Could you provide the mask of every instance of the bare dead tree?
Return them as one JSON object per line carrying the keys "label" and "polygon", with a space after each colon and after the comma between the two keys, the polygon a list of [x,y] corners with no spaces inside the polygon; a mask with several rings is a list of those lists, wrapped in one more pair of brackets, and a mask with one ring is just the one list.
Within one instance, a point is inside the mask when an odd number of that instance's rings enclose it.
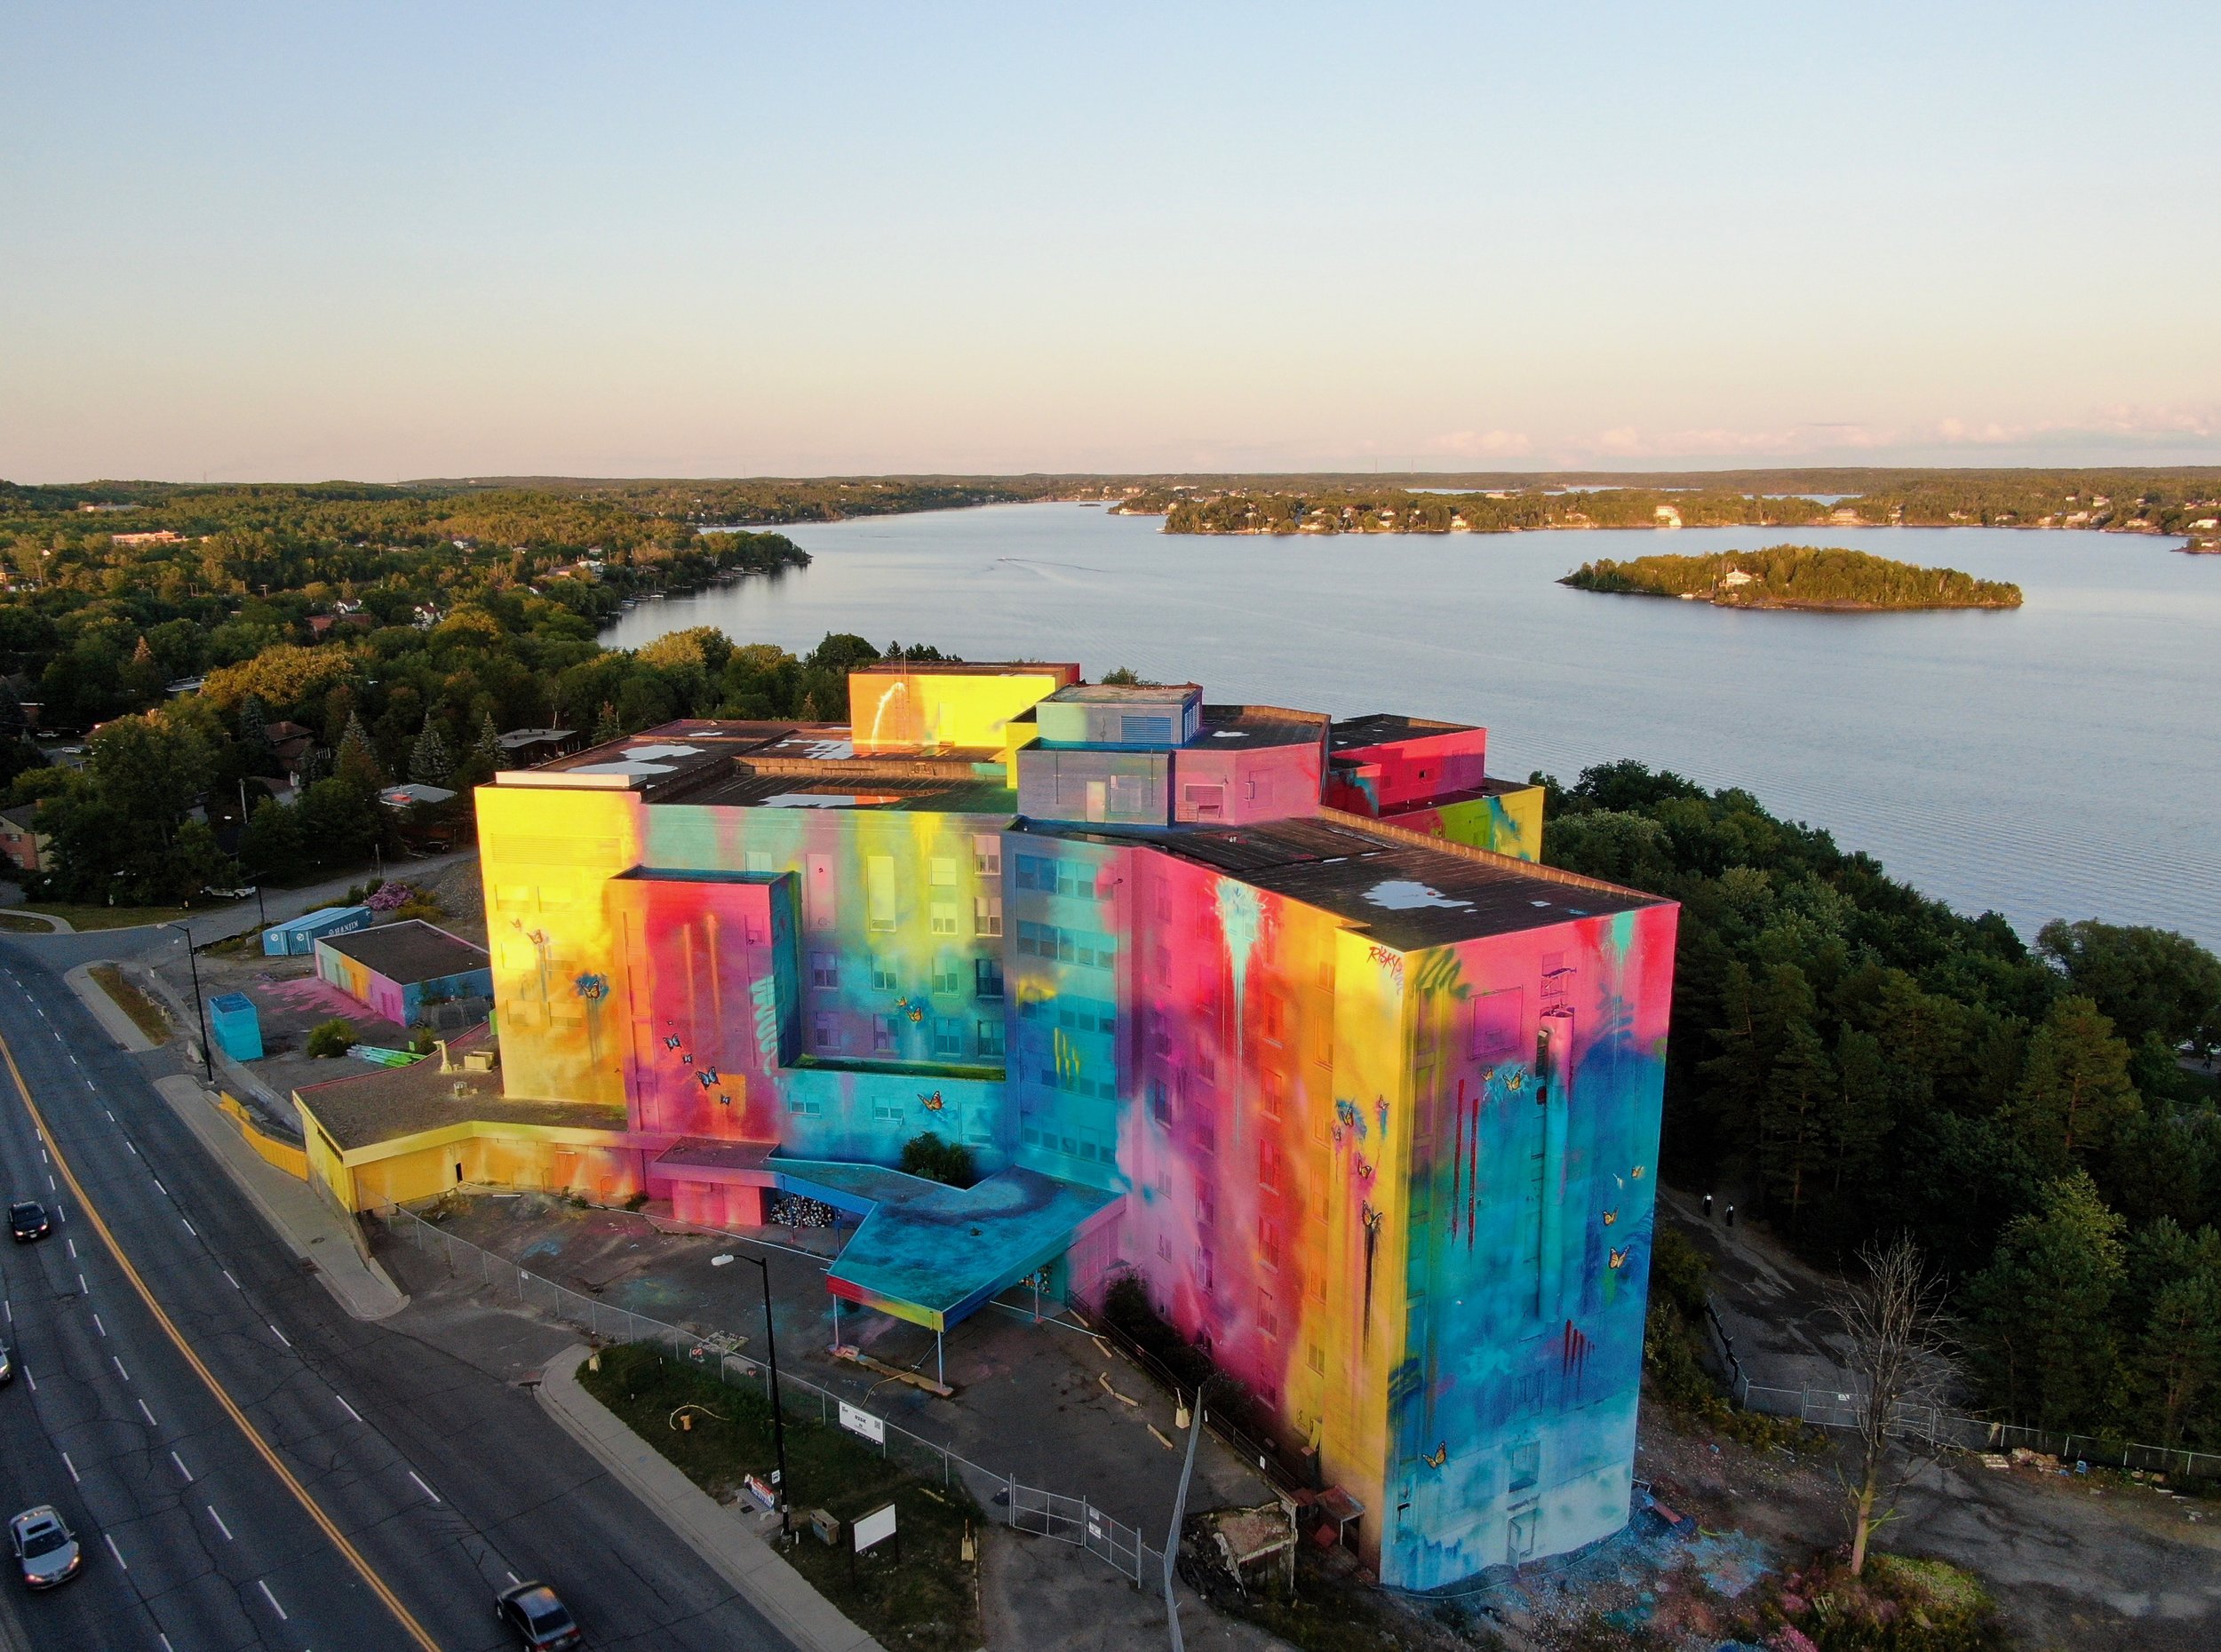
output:
{"label": "bare dead tree", "polygon": [[1907,1235],[1887,1244],[1869,1243],[1859,1251],[1859,1273],[1828,1291],[1827,1308],[1847,1341],[1847,1362],[1854,1387],[1854,1440],[1847,1467],[1838,1467],[1838,1478],[1851,1541],[1851,1570],[1861,1574],[1873,1535],[1898,1516],[1903,1490],[1941,1453],[1930,1426],[1923,1436],[1919,1415],[1924,1408],[1930,1418],[1950,1397],[1959,1378],[1945,1305],[1945,1283]]}

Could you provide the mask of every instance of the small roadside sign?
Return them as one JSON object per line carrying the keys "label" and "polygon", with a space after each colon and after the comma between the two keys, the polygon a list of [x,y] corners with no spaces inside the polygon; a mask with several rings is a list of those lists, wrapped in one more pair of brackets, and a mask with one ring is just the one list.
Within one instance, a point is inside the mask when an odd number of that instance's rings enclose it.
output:
{"label": "small roadside sign", "polygon": [[896,1534],[896,1505],[891,1502],[858,1518],[851,1523],[853,1548],[856,1553],[866,1551],[882,1541],[895,1537]]}
{"label": "small roadside sign", "polygon": [[847,1430],[884,1446],[886,1439],[886,1425],[883,1419],[844,1402],[839,1405],[839,1419],[841,1426]]}

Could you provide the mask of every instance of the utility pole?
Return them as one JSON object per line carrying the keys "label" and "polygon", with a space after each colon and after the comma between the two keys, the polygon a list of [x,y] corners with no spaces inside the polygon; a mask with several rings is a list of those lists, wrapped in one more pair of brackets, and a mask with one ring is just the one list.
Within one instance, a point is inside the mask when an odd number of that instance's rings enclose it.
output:
{"label": "utility pole", "polygon": [[761,1277],[775,1449],[778,1467],[778,1501],[783,1537],[792,1537],[791,1516],[792,1494],[789,1481],[784,1437],[783,1413],[776,1362],[776,1335],[767,1259],[750,1256],[737,1259],[758,1266]]}
{"label": "utility pole", "polygon": [[210,1046],[210,1032],[197,973],[197,959],[194,950],[188,924],[179,921],[162,925],[178,929],[185,940],[194,993],[196,1021],[196,1038],[200,1044],[205,1082],[213,1085],[212,1055]]}
{"label": "utility pole", "polygon": [[1184,1642],[1179,1618],[1175,1588],[1175,1568],[1189,1489],[1196,1457],[1198,1441],[1205,1425],[1205,1393],[1208,1379],[1198,1387],[1190,1426],[1190,1435],[1164,1551],[1162,1581],[1171,1652],[1184,1652]]}

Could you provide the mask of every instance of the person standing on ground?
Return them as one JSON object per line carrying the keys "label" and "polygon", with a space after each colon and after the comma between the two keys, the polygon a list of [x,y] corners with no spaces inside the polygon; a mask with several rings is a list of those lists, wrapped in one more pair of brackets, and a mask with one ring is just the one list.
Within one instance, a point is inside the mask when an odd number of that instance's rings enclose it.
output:
{"label": "person standing on ground", "polygon": [[1708,1222],[1713,1219],[1715,1195],[1708,1192],[1703,1196],[1702,1204],[1703,1216]]}
{"label": "person standing on ground", "polygon": [[1725,1207],[1724,1219],[1725,1226],[1731,1228],[1734,1226],[1736,1207],[1731,1201]]}

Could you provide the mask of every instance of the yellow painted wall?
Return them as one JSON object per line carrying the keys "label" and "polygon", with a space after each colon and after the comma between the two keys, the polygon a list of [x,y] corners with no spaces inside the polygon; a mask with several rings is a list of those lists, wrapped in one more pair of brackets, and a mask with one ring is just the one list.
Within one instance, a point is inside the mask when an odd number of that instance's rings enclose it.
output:
{"label": "yellow painted wall", "polygon": [[[1403,956],[1346,929],[1335,935],[1334,1087],[1337,1099],[1357,1110],[1366,1128],[1349,1131],[1334,1148],[1333,1175],[1341,1184],[1329,1217],[1329,1239],[1352,1299],[1329,1303],[1332,1331],[1323,1401],[1322,1466],[1328,1482],[1344,1487],[1367,1506],[1361,1525],[1361,1545],[1376,1555],[1381,1537],[1389,1455],[1389,1379],[1405,1356],[1408,1178],[1411,1131],[1410,1029]],[[1369,1312],[1363,1286],[1369,1270],[1373,1285]]]}
{"label": "yellow painted wall", "polygon": [[[640,801],[632,792],[489,786],[476,791],[490,954],[501,1019],[503,1092],[510,1096],[625,1104],[622,1036],[601,1035],[628,1025],[625,980],[608,962],[619,956],[602,886],[640,861]],[[598,996],[580,991],[580,978],[599,976]]]}
{"label": "yellow painted wall", "polygon": [[851,736],[857,752],[864,754],[968,750],[1005,751],[1007,721],[1060,688],[1064,677],[1056,671],[1016,669],[1002,673],[857,671],[848,677]]}
{"label": "yellow painted wall", "polygon": [[306,1155],[303,1149],[267,1134],[256,1126],[247,1108],[227,1092],[220,1096],[219,1107],[239,1127],[249,1146],[267,1162],[298,1179],[308,1179],[308,1165]]}

